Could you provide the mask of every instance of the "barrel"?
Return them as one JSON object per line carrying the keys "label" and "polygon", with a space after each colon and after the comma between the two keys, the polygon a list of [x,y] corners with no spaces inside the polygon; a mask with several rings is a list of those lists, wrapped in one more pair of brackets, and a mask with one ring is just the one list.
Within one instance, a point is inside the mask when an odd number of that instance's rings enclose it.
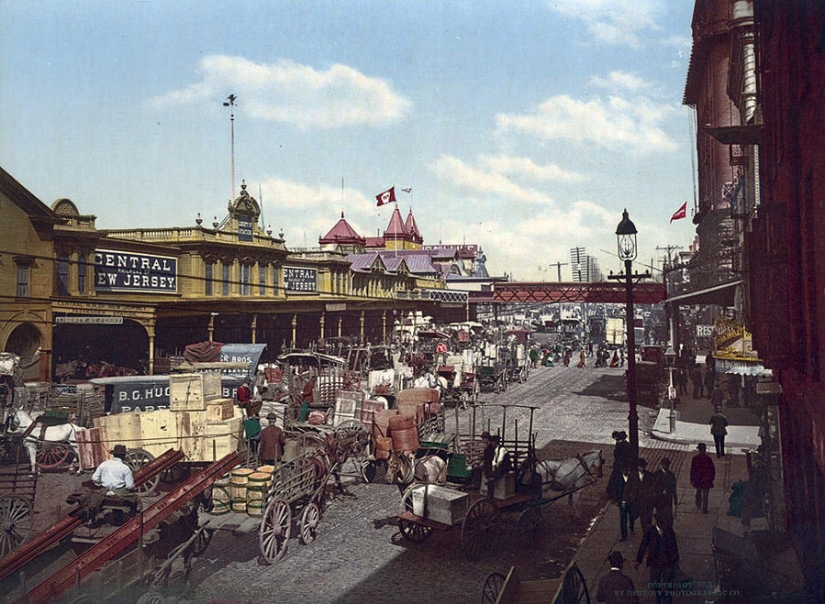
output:
{"label": "barrel", "polygon": [[248,480],[246,492],[246,511],[249,516],[260,517],[263,515],[264,502],[267,494],[271,477],[271,473],[261,472],[254,472],[248,476]]}
{"label": "barrel", "polygon": [[247,488],[248,484],[248,477],[256,471],[250,468],[237,468],[231,472],[230,483],[231,508],[233,512],[246,513]]}
{"label": "barrel", "polygon": [[379,436],[375,438],[375,448],[374,455],[376,459],[381,460],[388,459],[393,446],[392,438]]}
{"label": "barrel", "polygon": [[216,480],[212,489],[212,515],[219,515],[229,513],[231,504],[230,487],[230,479],[229,475],[224,475]]}

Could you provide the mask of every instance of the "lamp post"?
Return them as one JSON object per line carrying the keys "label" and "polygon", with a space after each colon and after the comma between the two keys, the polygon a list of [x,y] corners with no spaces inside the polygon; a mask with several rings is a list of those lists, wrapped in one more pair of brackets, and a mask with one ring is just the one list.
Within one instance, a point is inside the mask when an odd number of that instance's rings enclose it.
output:
{"label": "lamp post", "polygon": [[616,230],[618,253],[619,259],[624,261],[624,272],[617,275],[610,274],[607,278],[624,281],[626,290],[626,309],[627,341],[628,351],[627,386],[629,406],[629,439],[631,450],[631,467],[635,468],[638,457],[638,445],[639,441],[638,430],[637,395],[635,349],[635,332],[633,290],[634,279],[650,278],[650,272],[632,274],[632,261],[636,259],[637,255],[636,227],[629,218],[626,208],[623,212],[623,217]]}
{"label": "lamp post", "polygon": [[668,396],[670,405],[669,424],[669,433],[673,434],[675,430],[676,417],[674,408],[676,393],[673,381],[673,374],[676,357],[677,356],[672,345],[669,345],[665,353],[665,358],[668,366],[669,374],[669,379]]}

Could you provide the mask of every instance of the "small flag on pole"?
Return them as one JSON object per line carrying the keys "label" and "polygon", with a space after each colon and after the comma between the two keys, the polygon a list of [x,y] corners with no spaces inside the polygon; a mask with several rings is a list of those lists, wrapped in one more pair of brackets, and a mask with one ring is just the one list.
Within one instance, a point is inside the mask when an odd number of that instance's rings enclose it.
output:
{"label": "small flag on pole", "polygon": [[684,202],[680,208],[673,214],[670,220],[671,224],[675,220],[682,219],[686,217],[687,207],[687,202]]}
{"label": "small flag on pole", "polygon": [[376,194],[377,206],[381,206],[396,201],[394,186],[389,189],[377,195]]}
{"label": "small flag on pole", "polygon": [[411,187],[409,188],[402,188],[402,191],[406,193],[410,193],[412,192],[412,188]]}

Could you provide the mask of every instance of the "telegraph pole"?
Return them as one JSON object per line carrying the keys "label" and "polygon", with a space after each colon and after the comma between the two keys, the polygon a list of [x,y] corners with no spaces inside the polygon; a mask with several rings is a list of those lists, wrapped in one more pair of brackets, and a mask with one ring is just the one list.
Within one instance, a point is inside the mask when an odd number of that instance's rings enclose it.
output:
{"label": "telegraph pole", "polygon": [[561,271],[560,267],[564,265],[565,266],[569,264],[567,263],[556,262],[548,265],[549,267],[554,266],[558,267],[557,268],[558,274],[558,282],[561,282]]}
{"label": "telegraph pole", "polygon": [[231,117],[230,115],[231,125],[231,171],[232,187],[231,200],[235,200],[235,168],[234,145],[234,111],[235,101],[237,100],[237,96],[231,93],[223,104],[226,107],[230,107]]}

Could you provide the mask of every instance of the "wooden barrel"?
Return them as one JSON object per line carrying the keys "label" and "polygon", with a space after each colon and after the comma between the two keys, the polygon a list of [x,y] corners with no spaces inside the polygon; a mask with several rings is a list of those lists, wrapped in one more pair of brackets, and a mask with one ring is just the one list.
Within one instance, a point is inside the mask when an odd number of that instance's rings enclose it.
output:
{"label": "wooden barrel", "polygon": [[268,485],[272,483],[272,473],[275,467],[271,465],[264,465],[257,468],[256,473],[265,473],[269,476]]}
{"label": "wooden barrel", "polygon": [[246,511],[249,516],[260,517],[263,515],[264,502],[267,494],[271,477],[271,473],[261,472],[254,472],[248,476],[248,482],[246,492]]}
{"label": "wooden barrel", "polygon": [[383,460],[388,459],[393,446],[392,438],[380,436],[375,438],[375,448],[374,455],[376,459]]}
{"label": "wooden barrel", "polygon": [[231,471],[230,483],[231,508],[233,512],[246,513],[246,503],[247,497],[248,477],[256,471],[250,468],[237,468]]}
{"label": "wooden barrel", "polygon": [[230,481],[229,475],[224,475],[216,480],[212,489],[212,515],[219,515],[229,513],[231,506]]}

